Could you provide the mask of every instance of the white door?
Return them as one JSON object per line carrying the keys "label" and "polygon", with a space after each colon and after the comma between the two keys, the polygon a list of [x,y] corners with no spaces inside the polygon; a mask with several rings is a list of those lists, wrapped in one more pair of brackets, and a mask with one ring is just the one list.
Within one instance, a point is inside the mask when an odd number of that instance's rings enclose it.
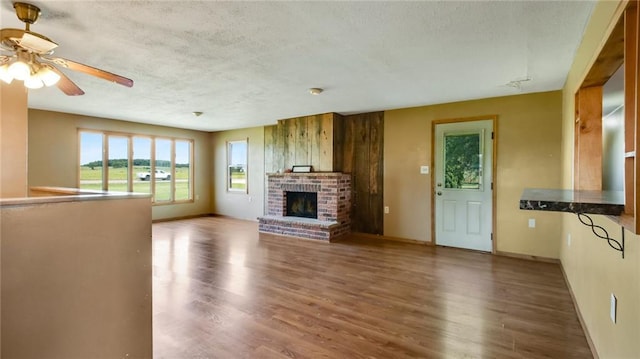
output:
{"label": "white door", "polygon": [[435,125],[435,196],[435,241],[437,245],[448,246],[492,252],[492,200],[493,120],[481,120],[441,124]]}

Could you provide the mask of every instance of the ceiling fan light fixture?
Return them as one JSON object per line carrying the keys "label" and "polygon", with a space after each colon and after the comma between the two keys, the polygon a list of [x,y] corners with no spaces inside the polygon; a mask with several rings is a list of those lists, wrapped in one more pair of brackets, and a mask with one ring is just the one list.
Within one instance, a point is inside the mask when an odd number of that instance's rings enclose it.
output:
{"label": "ceiling fan light fixture", "polygon": [[13,77],[9,72],[8,69],[9,68],[9,64],[5,64],[1,66],[0,67],[0,80],[8,84],[12,83]]}
{"label": "ceiling fan light fixture", "polygon": [[58,67],[62,67],[129,87],[133,87],[133,80],[104,70],[62,58],[50,57],[59,45],[45,36],[30,30],[30,25],[35,24],[41,13],[40,8],[31,4],[17,1],[13,3],[17,18],[25,24],[24,30],[9,28],[0,28],[0,46],[2,50],[12,52],[12,55],[0,54],[0,80],[9,83],[15,80],[24,81],[23,85],[30,89],[34,89],[57,84],[60,90],[69,96],[83,95],[84,91],[71,80],[59,71]]}
{"label": "ceiling fan light fixture", "polygon": [[45,85],[44,84],[42,80],[37,74],[33,74],[26,79],[24,81],[24,86],[30,89],[37,89],[41,88]]}
{"label": "ceiling fan light fixture", "polygon": [[49,87],[54,85],[60,80],[60,76],[49,68],[48,66],[44,66],[37,72],[37,76],[41,79],[45,86]]}
{"label": "ceiling fan light fixture", "polygon": [[28,3],[18,2],[14,2],[13,6],[16,12],[16,14],[19,19],[27,24],[32,24],[36,23],[38,19],[41,14],[41,10],[36,6]]}
{"label": "ceiling fan light fixture", "polygon": [[8,72],[14,79],[22,81],[28,79],[31,73],[31,67],[26,63],[19,60],[12,63],[8,68]]}

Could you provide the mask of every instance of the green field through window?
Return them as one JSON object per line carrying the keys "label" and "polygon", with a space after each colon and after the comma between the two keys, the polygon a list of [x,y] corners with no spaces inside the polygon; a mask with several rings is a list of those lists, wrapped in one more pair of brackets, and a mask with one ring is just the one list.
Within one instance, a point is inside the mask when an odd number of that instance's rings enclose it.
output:
{"label": "green field through window", "polygon": [[[155,188],[153,195],[154,202],[170,203],[176,201],[187,201],[193,198],[191,173],[193,169],[191,164],[193,141],[189,140],[157,139],[146,137],[123,134],[112,135],[88,131],[81,131],[79,136],[80,144],[79,187],[83,189],[123,192],[149,193]],[[155,143],[155,168],[157,176],[153,184],[144,174],[154,177],[151,173],[151,149]],[[107,154],[107,166],[103,166],[102,155]],[[129,165],[133,164],[130,178]],[[103,178],[107,178],[107,184],[103,183]],[[133,152],[133,159],[127,158]],[[157,171],[165,171],[166,176]],[[128,150],[132,145],[132,151]]]}

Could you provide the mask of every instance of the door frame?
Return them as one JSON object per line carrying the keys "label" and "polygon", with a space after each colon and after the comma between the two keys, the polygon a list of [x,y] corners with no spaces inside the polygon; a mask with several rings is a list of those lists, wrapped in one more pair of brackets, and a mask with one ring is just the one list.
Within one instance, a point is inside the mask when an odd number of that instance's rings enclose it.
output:
{"label": "door frame", "polygon": [[492,254],[497,253],[496,217],[497,211],[496,212],[497,205],[496,201],[497,195],[497,179],[496,175],[497,163],[498,123],[498,115],[487,115],[485,116],[477,116],[461,118],[440,119],[432,121],[431,132],[431,192],[430,196],[431,202],[431,245],[437,245],[436,239],[435,196],[435,184],[436,180],[435,176],[436,172],[435,165],[435,135],[436,125],[445,124],[477,121],[486,120],[491,120],[493,128],[492,155],[492,219],[491,224]]}

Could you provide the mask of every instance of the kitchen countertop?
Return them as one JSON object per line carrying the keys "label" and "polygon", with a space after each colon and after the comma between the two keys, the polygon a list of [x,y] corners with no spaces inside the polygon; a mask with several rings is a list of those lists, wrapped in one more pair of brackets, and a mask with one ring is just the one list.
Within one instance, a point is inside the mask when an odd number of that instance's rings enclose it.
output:
{"label": "kitchen countertop", "polygon": [[525,210],[553,211],[560,212],[595,214],[619,216],[624,210],[624,193],[621,191],[595,191],[573,190],[549,189],[525,189],[520,200],[520,209]]}
{"label": "kitchen countertop", "polygon": [[32,205],[39,204],[68,202],[101,200],[120,199],[143,198],[147,197],[150,198],[151,194],[122,192],[115,192],[88,190],[74,188],[58,187],[30,187],[29,197],[9,198],[4,198],[0,199],[0,207],[8,207]]}

